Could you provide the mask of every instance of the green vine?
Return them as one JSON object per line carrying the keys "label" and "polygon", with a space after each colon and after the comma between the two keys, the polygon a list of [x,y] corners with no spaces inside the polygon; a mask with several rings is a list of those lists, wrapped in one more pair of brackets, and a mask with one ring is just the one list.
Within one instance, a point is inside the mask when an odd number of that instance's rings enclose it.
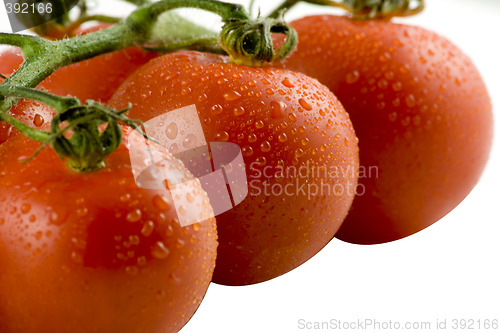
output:
{"label": "green vine", "polygon": [[[8,78],[2,76],[5,80],[0,86],[0,120],[9,123],[27,136],[43,143],[42,148],[50,144],[62,158],[67,158],[69,167],[79,172],[85,172],[97,170],[103,166],[105,157],[119,146],[122,138],[118,122],[137,128],[137,122],[129,119],[124,114],[126,110],[116,111],[93,101],[86,101],[84,106],[77,99],[57,96],[33,89],[43,80],[59,68],[106,53],[134,46],[139,46],[151,50],[171,51],[185,48],[229,54],[234,62],[252,65],[258,65],[285,57],[295,46],[297,38],[294,30],[281,20],[271,19],[252,19],[243,6],[214,0],[165,0],[154,2],[137,0],[128,2],[140,6],[126,18],[118,22],[114,18],[99,16],[87,16],[87,10],[84,4],[79,6],[82,15],[74,22],[68,22],[67,28],[72,29],[84,21],[93,20],[116,22],[109,28],[81,36],[56,40],[50,40],[32,36],[0,33],[0,44],[14,45],[21,48],[25,60],[21,68]],[[22,98],[34,99],[53,107],[57,113],[51,124],[51,130],[47,132],[31,128],[10,115],[8,111]],[[178,8],[196,8],[214,13],[221,16],[224,26],[220,35],[199,26],[171,12]],[[280,49],[275,50],[271,40],[271,33],[283,33],[289,37]]]}
{"label": "green vine", "polygon": [[300,2],[304,2],[317,5],[327,6],[341,8],[347,11],[353,19],[363,20],[372,19],[389,19],[397,16],[402,17],[414,15],[421,12],[425,6],[425,0],[286,0],[270,13],[268,17],[275,18],[280,16]]}

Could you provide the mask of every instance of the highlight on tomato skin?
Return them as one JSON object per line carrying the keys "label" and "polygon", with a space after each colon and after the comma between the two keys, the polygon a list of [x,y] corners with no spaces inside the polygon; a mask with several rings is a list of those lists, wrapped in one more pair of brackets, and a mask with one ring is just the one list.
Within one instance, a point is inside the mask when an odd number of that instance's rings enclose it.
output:
{"label": "highlight on tomato skin", "polygon": [[485,84],[471,60],[457,47],[445,38],[422,28],[398,24],[383,20],[357,21],[342,16],[321,15],[302,18],[291,23],[299,34],[298,48],[283,63],[275,65],[299,71],[316,78],[337,96],[350,116],[359,141],[361,166],[366,169],[373,168],[373,173],[360,177],[359,182],[367,190],[364,195],[356,197],[350,212],[336,237],[347,242],[363,244],[375,244],[397,240],[418,232],[442,218],[462,201],[477,183],[486,164],[492,144],[493,128],[492,106]]}
{"label": "highlight on tomato skin", "polygon": [[[60,332],[177,332],[186,324],[200,304],[210,283],[215,263],[217,240],[215,220],[202,218],[210,215],[211,206],[199,207],[200,223],[183,227],[179,225],[169,192],[165,190],[146,190],[137,186],[131,171],[129,151],[125,143],[107,158],[105,168],[95,172],[81,174],[70,170],[51,149],[44,149],[32,161],[19,165],[19,160],[31,156],[40,145],[18,134],[0,145],[0,263],[0,333],[30,332],[35,333]],[[165,152],[165,163],[173,167],[168,172],[177,172],[189,178],[189,173],[178,160]],[[193,196],[207,196],[197,182],[191,182]],[[188,198],[177,198],[178,202],[187,202]]]}
{"label": "highlight on tomato skin", "polygon": [[[185,51],[168,54],[152,60],[129,77],[110,100],[109,106],[119,109],[132,104],[128,117],[146,121],[166,112],[192,104],[196,106],[207,142],[219,141],[233,142],[240,146],[246,167],[249,193],[243,202],[226,212],[216,217],[219,239],[217,262],[213,282],[226,285],[244,285],[262,282],[279,276],[297,267],[313,256],[331,240],[346,216],[355,194],[358,172],[358,156],[357,139],[348,116],[342,106],[327,88],[307,76],[286,70],[261,67],[251,67],[227,63],[227,58],[215,55]],[[165,131],[169,130],[169,124],[165,123]],[[166,148],[176,151],[174,146]]]}

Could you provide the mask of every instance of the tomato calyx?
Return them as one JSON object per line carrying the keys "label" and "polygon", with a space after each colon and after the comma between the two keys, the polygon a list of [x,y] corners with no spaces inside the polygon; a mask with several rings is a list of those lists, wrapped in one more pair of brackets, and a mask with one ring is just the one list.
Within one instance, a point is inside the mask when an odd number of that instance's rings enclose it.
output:
{"label": "tomato calyx", "polygon": [[[230,56],[234,63],[253,66],[280,60],[284,59],[288,54],[294,50],[298,40],[297,34],[293,28],[286,23],[283,19],[265,18],[258,18],[254,20],[248,19],[232,19],[226,20],[219,37],[219,41],[222,47]],[[272,33],[278,33],[286,35],[286,40],[279,49],[274,49],[272,37]]]}
{"label": "tomato calyx", "polygon": [[[61,158],[67,158],[69,167],[75,171],[80,172],[92,172],[104,167],[104,158],[109,155],[120,146],[122,139],[122,132],[118,122],[121,121],[132,127],[137,128],[136,122],[127,118],[124,114],[128,109],[117,112],[113,109],[104,106],[89,99],[85,105],[77,106],[56,115],[52,121],[51,126],[51,134],[49,138],[39,149],[50,144]],[[65,134],[71,131],[71,136],[67,137]]]}
{"label": "tomato calyx", "polygon": [[85,106],[76,98],[59,96],[31,88],[0,85],[0,94],[7,96],[12,96],[37,100],[54,108],[57,112],[51,123],[50,131],[37,130],[23,124],[8,113],[0,112],[0,121],[5,121],[16,127],[23,134],[35,140],[43,143],[34,154],[22,162],[28,162],[33,158],[44,148],[49,145],[54,149],[61,159],[66,158],[71,169],[77,172],[92,172],[104,168],[104,159],[119,147],[122,141],[122,132],[119,123],[123,123],[137,130],[142,134],[139,125],[143,123],[138,120],[132,120],[124,115],[129,108],[118,111],[91,100],[87,100]]}

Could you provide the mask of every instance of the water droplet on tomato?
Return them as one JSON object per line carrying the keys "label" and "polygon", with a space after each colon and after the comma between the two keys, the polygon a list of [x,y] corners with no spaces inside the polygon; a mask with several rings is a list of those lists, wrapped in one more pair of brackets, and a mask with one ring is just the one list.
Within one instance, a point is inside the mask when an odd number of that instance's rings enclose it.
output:
{"label": "water droplet on tomato", "polygon": [[137,275],[139,270],[138,271],[138,267],[134,265],[135,266],[126,266],[125,270],[127,274],[133,276]]}
{"label": "water droplet on tomato", "polygon": [[283,102],[272,101],[271,104],[271,117],[275,119],[279,119],[279,118],[283,117],[284,111],[286,107],[286,104]]}
{"label": "water droplet on tomato", "polygon": [[402,90],[402,83],[398,81],[399,82],[396,82],[392,84],[392,88],[394,91],[398,91]]}
{"label": "water droplet on tomato", "polygon": [[178,151],[178,145],[176,143],[172,143],[169,148],[169,152],[173,154],[177,153]]}
{"label": "water droplet on tomato", "polygon": [[410,94],[408,95],[407,95],[405,100],[408,107],[412,108],[413,107],[416,105],[416,100],[414,96],[415,95]]}
{"label": "water droplet on tomato", "polygon": [[248,146],[246,146],[242,148],[242,153],[243,155],[248,157],[252,155],[253,154],[253,150],[252,147]]}
{"label": "water droplet on tomato", "polygon": [[131,195],[128,193],[125,194],[120,196],[120,201],[125,202],[129,201],[131,199]]}
{"label": "water droplet on tomato", "polygon": [[241,106],[234,108],[234,110],[233,111],[236,116],[240,116],[244,114],[245,113],[245,109]]}
{"label": "water droplet on tomato", "polygon": [[187,135],[183,142],[183,146],[187,148],[193,148],[196,144],[197,138],[194,134],[190,134],[188,135]]}
{"label": "water droplet on tomato", "polygon": [[131,235],[130,234],[129,239],[130,244],[134,245],[138,245],[140,242],[140,237],[137,235]]}
{"label": "water droplet on tomato", "polygon": [[153,222],[152,221],[148,221],[142,226],[141,230],[141,234],[146,237],[149,237],[152,233],[154,230],[155,226]]}
{"label": "water droplet on tomato", "polygon": [[253,142],[257,141],[257,135],[256,135],[253,133],[249,134],[248,135],[248,142]]}
{"label": "water droplet on tomato", "polygon": [[264,123],[264,122],[260,120],[255,122],[255,126],[258,130],[259,129],[263,128],[265,124]]}
{"label": "water droplet on tomato", "polygon": [[305,99],[301,98],[298,101],[299,103],[304,109],[309,111],[312,110],[312,107]]}
{"label": "water droplet on tomato", "polygon": [[192,91],[190,87],[183,87],[181,90],[181,95],[186,96],[184,95],[188,95]]}
{"label": "water droplet on tomato", "polygon": [[22,205],[21,209],[21,213],[25,214],[29,213],[31,209],[31,205],[28,203],[26,203]]}
{"label": "water droplet on tomato", "polygon": [[226,101],[233,101],[237,100],[242,97],[241,96],[238,92],[234,91],[230,91],[226,93],[225,92],[223,96]]}
{"label": "water droplet on tomato", "polygon": [[223,111],[223,109],[221,105],[215,104],[217,105],[212,106],[211,111],[212,114],[214,115],[218,115],[222,113]]}
{"label": "water droplet on tomato", "polygon": [[147,260],[145,256],[141,256],[137,258],[137,264],[140,266],[144,266],[147,262]]}
{"label": "water droplet on tomato", "polygon": [[215,137],[216,141],[222,141],[224,142],[229,140],[229,134],[225,131],[221,131],[217,133]]}
{"label": "water droplet on tomato", "polygon": [[165,246],[163,242],[159,241],[155,243],[151,251],[151,255],[156,258],[162,260],[167,258],[170,252]]}
{"label": "water droplet on tomato", "polygon": [[303,150],[299,148],[300,149],[296,149],[295,152],[295,157],[298,158],[302,157],[304,155],[304,151]]}
{"label": "water droplet on tomato", "polygon": [[130,222],[135,222],[139,221],[142,217],[142,212],[140,209],[136,209],[134,210],[129,212],[126,217],[126,220]]}
{"label": "water droplet on tomato", "polygon": [[170,209],[170,205],[160,196],[159,195],[155,195],[152,200],[155,207],[162,211],[166,211]]}
{"label": "water droplet on tomato", "polygon": [[293,88],[294,86],[294,85],[290,80],[289,78],[285,78],[281,83],[285,86],[289,88]]}
{"label": "water droplet on tomato", "polygon": [[388,85],[388,81],[384,79],[382,79],[377,82],[377,86],[381,89],[386,89]]}
{"label": "water droplet on tomato", "polygon": [[391,57],[391,54],[388,52],[384,52],[383,54],[378,57],[380,58],[378,58],[380,62],[384,62],[388,61]]}
{"label": "water droplet on tomato", "polygon": [[269,152],[271,149],[271,144],[267,141],[265,141],[261,143],[260,147],[262,152]]}
{"label": "water droplet on tomato", "polygon": [[55,224],[57,225],[61,223],[62,221],[61,217],[55,212],[51,212],[50,215],[50,222],[51,224]]}
{"label": "water droplet on tomato", "polygon": [[296,115],[294,113],[290,113],[288,116],[288,117],[291,122],[295,122],[297,119]]}
{"label": "water droplet on tomato", "polygon": [[392,80],[395,76],[394,72],[392,71],[388,71],[384,73],[385,78],[388,80]]}
{"label": "water droplet on tomato", "polygon": [[35,114],[33,122],[35,126],[40,127],[42,126],[45,122],[44,118],[39,114]]}
{"label": "water droplet on tomato", "polygon": [[83,262],[83,258],[82,254],[79,253],[75,251],[74,250],[71,254],[71,258],[74,262],[79,263],[79,264]]}
{"label": "water droplet on tomato", "polygon": [[173,139],[172,140],[176,138],[178,133],[178,127],[176,123],[172,122],[166,127],[165,133],[169,139]]}
{"label": "water droplet on tomato", "polygon": [[183,248],[185,243],[182,239],[177,239],[176,244],[176,248],[179,249]]}
{"label": "water droplet on tomato", "polygon": [[283,142],[282,143],[287,141],[287,139],[288,139],[286,134],[284,133],[280,133],[278,137],[279,142]]}
{"label": "water droplet on tomato", "polygon": [[86,208],[79,208],[76,210],[76,214],[80,217],[83,217],[87,215],[88,213],[88,209]]}
{"label": "water droplet on tomato", "polygon": [[348,84],[352,84],[358,81],[360,77],[360,73],[356,70],[354,70],[346,75],[346,81]]}

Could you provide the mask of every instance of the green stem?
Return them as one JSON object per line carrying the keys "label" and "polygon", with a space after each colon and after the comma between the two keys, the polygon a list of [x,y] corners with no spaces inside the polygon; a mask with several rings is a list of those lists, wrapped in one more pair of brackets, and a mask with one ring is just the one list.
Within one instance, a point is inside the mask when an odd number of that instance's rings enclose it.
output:
{"label": "green stem", "polygon": [[286,0],[282,3],[276,8],[267,16],[270,18],[277,18],[281,16],[290,9],[302,0]]}
{"label": "green stem", "polygon": [[192,50],[202,52],[206,52],[223,55],[227,54],[218,44],[218,38],[194,38],[191,40],[186,40],[176,43],[171,43],[167,45],[158,47],[150,47],[144,48],[148,51],[153,52],[165,53],[181,49]]}
{"label": "green stem", "polygon": [[89,16],[84,16],[71,23],[71,24],[67,26],[65,30],[70,31],[74,30],[82,24],[84,23],[93,21],[105,23],[115,24],[121,21],[123,19],[121,18],[104,15],[91,15]]}
{"label": "green stem", "polygon": [[[326,6],[341,8],[349,12],[352,18],[362,20],[383,18],[387,19],[398,16],[402,17],[415,15],[421,12],[425,6],[425,0],[286,0],[267,16],[273,18],[278,17],[301,1],[312,4]],[[412,3],[416,3],[416,5],[412,7]]]}
{"label": "green stem", "polygon": [[43,91],[30,88],[22,87],[11,86],[3,84],[0,87],[0,95],[8,96],[12,96],[20,98],[24,98],[36,100],[54,108],[59,113],[63,112],[69,108],[81,105],[78,99],[73,97],[65,97],[56,95]]}
{"label": "green stem", "polygon": [[[22,67],[4,82],[8,85],[34,87],[49,75],[61,67],[106,53],[126,48],[135,45],[145,45],[157,43],[161,36],[152,33],[154,26],[160,15],[170,10],[182,7],[196,8],[209,11],[221,16],[223,20],[234,18],[239,19],[249,19],[243,6],[212,0],[164,0],[137,9],[125,20],[114,25],[110,28],[93,33],[68,39],[50,41],[35,37],[10,34],[0,34],[0,44],[8,44],[20,47],[26,60]],[[4,98],[0,96],[0,112],[4,112],[17,103],[19,99],[14,97]],[[179,44],[178,36],[168,36],[168,40],[175,39]]]}
{"label": "green stem", "polygon": [[141,6],[146,5],[151,3],[151,1],[149,0],[124,0],[122,1],[127,2],[137,6]]}

